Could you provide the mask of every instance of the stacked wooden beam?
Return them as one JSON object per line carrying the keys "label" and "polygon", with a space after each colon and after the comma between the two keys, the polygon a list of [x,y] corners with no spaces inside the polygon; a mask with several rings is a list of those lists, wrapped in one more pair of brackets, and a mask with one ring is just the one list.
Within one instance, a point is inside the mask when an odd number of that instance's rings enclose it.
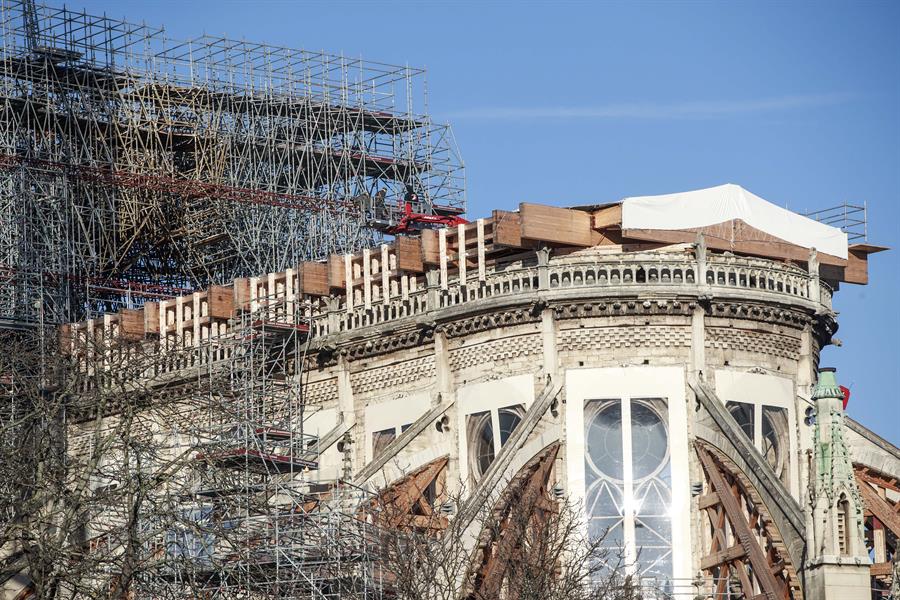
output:
{"label": "stacked wooden beam", "polygon": [[[217,286],[185,296],[146,304],[142,309],[126,310],[104,317],[106,329],[127,340],[138,340],[150,336],[159,337],[165,344],[196,345],[211,335],[222,334],[238,311],[266,309],[272,318],[294,314],[296,302],[321,303],[328,297],[344,297],[343,307],[348,311],[367,309],[380,302],[409,299],[409,294],[427,286],[425,271],[435,270],[439,286],[444,290],[453,276],[463,285],[476,285],[485,280],[487,269],[499,263],[516,260],[541,247],[550,247],[561,253],[575,249],[601,245],[617,246],[624,252],[681,243],[693,243],[702,232],[708,249],[782,260],[808,268],[810,251],[755,229],[738,220],[687,230],[638,230],[622,228],[622,204],[615,204],[573,209],[522,203],[517,211],[494,210],[491,217],[448,229],[424,230],[419,237],[398,237],[392,243],[346,255],[334,255],[321,262],[304,262],[287,271],[237,279],[230,286]],[[885,248],[868,245],[851,245],[848,260],[820,253],[817,258],[820,277],[831,283],[867,283],[867,256]],[[96,327],[97,319],[83,323],[63,325],[59,333],[64,351],[73,345],[74,332]]]}

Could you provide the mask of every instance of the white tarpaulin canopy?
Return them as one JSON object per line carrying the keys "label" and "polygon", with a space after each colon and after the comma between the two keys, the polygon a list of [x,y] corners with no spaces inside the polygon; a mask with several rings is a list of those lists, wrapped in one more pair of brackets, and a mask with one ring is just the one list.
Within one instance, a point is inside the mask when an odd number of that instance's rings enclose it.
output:
{"label": "white tarpaulin canopy", "polygon": [[622,204],[622,229],[682,230],[709,226],[739,218],[752,227],[791,243],[844,259],[848,256],[848,244],[847,235],[839,229],[816,221],[775,205],[734,184],[728,184],[710,188],[673,194],[625,198]]}

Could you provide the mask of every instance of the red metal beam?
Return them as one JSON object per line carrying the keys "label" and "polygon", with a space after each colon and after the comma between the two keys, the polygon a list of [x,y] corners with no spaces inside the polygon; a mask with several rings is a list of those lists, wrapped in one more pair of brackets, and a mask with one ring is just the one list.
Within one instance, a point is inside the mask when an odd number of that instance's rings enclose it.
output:
{"label": "red metal beam", "polygon": [[41,159],[27,158],[14,155],[0,155],[0,169],[14,170],[22,166],[35,167],[51,170],[63,175],[75,177],[83,181],[127,189],[140,189],[172,194],[186,198],[207,198],[251,204],[257,204],[313,212],[339,211],[353,206],[350,202],[311,196],[264,191],[190,179],[178,178],[164,175],[142,174],[102,167],[69,164]]}

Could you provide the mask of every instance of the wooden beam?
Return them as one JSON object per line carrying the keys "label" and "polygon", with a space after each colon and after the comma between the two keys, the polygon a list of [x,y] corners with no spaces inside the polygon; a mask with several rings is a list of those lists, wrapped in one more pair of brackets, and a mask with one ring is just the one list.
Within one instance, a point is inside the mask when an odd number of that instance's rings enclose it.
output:
{"label": "wooden beam", "polygon": [[716,505],[720,503],[720,500],[718,494],[714,492],[711,492],[700,497],[698,503],[698,507],[702,510]]}
{"label": "wooden beam", "polygon": [[600,230],[615,226],[621,230],[622,218],[622,204],[615,205],[602,208],[592,213],[592,228]]}
{"label": "wooden beam", "polygon": [[881,563],[875,563],[870,566],[870,576],[875,577],[888,577],[892,575],[893,563],[891,562],[883,562]]}
{"label": "wooden beam", "polygon": [[868,253],[858,249],[850,248],[848,251],[848,262],[844,272],[844,276],[843,281],[849,283],[860,284],[864,285],[868,283]]}
{"label": "wooden beam", "polygon": [[119,311],[119,330],[120,336],[124,339],[132,341],[138,341],[143,339],[145,334],[145,321],[143,309],[123,309]]}
{"label": "wooden beam", "polygon": [[249,308],[251,303],[251,278],[238,278],[234,280],[233,289],[234,306],[239,310],[243,310]]}
{"label": "wooden beam", "polygon": [[476,223],[476,233],[477,255],[478,276],[480,281],[486,281],[485,248],[485,224],[484,219],[478,219]]}
{"label": "wooden beam", "polygon": [[[226,319],[233,317],[236,311],[235,295],[234,289],[224,286],[214,286],[209,287],[207,294],[207,302],[209,315],[211,318]],[[195,320],[199,317],[199,313],[194,315]]]}
{"label": "wooden beam", "polygon": [[429,266],[437,266],[441,263],[439,244],[439,236],[438,231],[427,229],[421,232],[422,255],[424,265]]}
{"label": "wooden beam", "polygon": [[384,509],[384,513],[387,518],[387,525],[391,527],[398,527],[409,520],[413,507],[423,502],[423,495],[427,489],[447,466],[449,459],[445,456],[435,460],[392,484],[379,494],[379,502]]}
{"label": "wooden beam", "polygon": [[735,560],[746,556],[746,551],[742,545],[738,544],[721,551],[713,553],[701,559],[699,567],[703,570],[709,570],[724,563],[731,562]]}
{"label": "wooden beam", "polygon": [[545,493],[547,483],[558,452],[558,444],[549,451],[535,467],[529,478],[523,483],[519,493],[510,498],[508,521],[506,527],[498,537],[495,551],[491,553],[483,570],[483,577],[480,588],[476,593],[475,598],[499,598],[503,580],[508,568],[510,560],[514,559],[514,550],[521,542],[529,521],[528,517],[534,513],[539,497]]}
{"label": "wooden beam", "polygon": [[855,474],[858,480],[867,481],[872,483],[879,487],[885,488],[900,493],[900,480],[894,476],[879,476],[878,472],[873,472],[870,468],[862,466],[856,465]]}
{"label": "wooden beam", "polygon": [[[718,494],[735,536],[740,542],[748,557],[754,573],[763,592],[769,594],[774,598],[783,598],[786,592],[785,587],[771,572],[766,557],[758,543],[756,537],[746,520],[737,499],[732,493],[712,456],[702,447],[697,446],[696,450],[706,472],[713,490]],[[745,588],[744,593],[749,594],[752,588]],[[745,569],[739,569],[739,573],[743,573]]]}
{"label": "wooden beam", "polygon": [[[738,218],[711,226],[681,230],[635,229],[622,229],[623,239],[642,241],[669,243],[695,243],[698,231],[704,233],[706,244],[709,249],[723,250],[775,259],[790,260],[805,264],[809,257],[809,249],[780,239],[748,225]],[[845,268],[849,261],[824,253],[818,253],[819,265]]]}
{"label": "wooden beam", "polygon": [[492,214],[493,230],[493,245],[518,248],[526,247],[523,246],[521,230],[522,229],[521,216],[519,213],[508,211],[494,210]]}
{"label": "wooden beam", "polygon": [[424,272],[423,251],[423,247],[421,239],[417,237],[405,236],[398,236],[395,240],[396,253],[397,259],[397,270],[420,274]]}
{"label": "wooden beam", "polygon": [[521,216],[521,239],[557,244],[587,247],[594,244],[594,232],[592,228],[592,215],[587,212],[577,210],[525,203],[521,203],[519,212]]}
{"label": "wooden beam", "polygon": [[331,290],[329,275],[329,263],[321,262],[302,262],[297,266],[299,288],[296,292],[298,298],[303,294],[319,296],[328,296]]}
{"label": "wooden beam", "polygon": [[59,345],[60,353],[64,356],[69,356],[71,355],[73,339],[72,328],[73,328],[72,324],[64,324],[59,327],[58,333],[59,337]]}
{"label": "wooden beam", "polygon": [[866,509],[870,511],[888,529],[896,536],[900,537],[900,516],[890,504],[884,499],[866,482],[861,480],[857,476],[857,483]]}
{"label": "wooden beam", "polygon": [[342,291],[346,288],[344,257],[343,255],[331,255],[328,260],[328,283],[330,290],[338,291]]}
{"label": "wooden beam", "polygon": [[144,319],[145,319],[144,328],[146,333],[160,333],[160,318],[159,314],[160,302],[148,302],[143,305]]}

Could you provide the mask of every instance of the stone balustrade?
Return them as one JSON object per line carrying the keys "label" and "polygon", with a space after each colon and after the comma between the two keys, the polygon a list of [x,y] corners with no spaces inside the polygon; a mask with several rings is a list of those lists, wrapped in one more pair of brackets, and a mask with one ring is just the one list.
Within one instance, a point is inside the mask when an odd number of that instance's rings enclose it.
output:
{"label": "stone balustrade", "polygon": [[[241,344],[261,324],[270,329],[291,325],[306,324],[313,339],[365,335],[366,329],[415,318],[439,319],[442,312],[465,313],[465,306],[480,307],[487,301],[518,303],[523,296],[532,299],[545,295],[549,300],[564,298],[571,293],[583,297],[633,297],[646,294],[752,300],[796,306],[812,313],[831,312],[831,289],[800,267],[759,258],[712,254],[699,261],[687,252],[658,253],[576,254],[550,259],[538,252],[537,264],[519,263],[489,271],[482,276],[472,269],[463,282],[457,272],[450,277],[439,278],[436,270],[426,273],[427,285],[401,295],[380,296],[366,309],[363,305],[347,306],[346,296],[315,299],[293,298],[284,287],[276,288],[273,295],[255,297],[252,306],[196,339],[171,333],[162,339],[158,351],[165,356],[148,363],[148,375],[158,375],[235,359]],[[100,329],[115,332],[114,324]]]}
{"label": "stone balustrade", "polygon": [[[724,296],[757,293],[766,300],[783,303],[799,303],[813,310],[831,310],[831,291],[825,283],[817,281],[801,268],[763,259],[716,255],[708,257],[704,267],[691,257],[680,254],[647,254],[576,257],[566,257],[552,261],[545,267],[535,265],[519,266],[487,273],[485,280],[481,281],[475,276],[468,277],[464,285],[459,279],[450,279],[445,290],[432,283],[428,288],[409,294],[408,300],[393,299],[372,304],[371,309],[357,308],[349,312],[343,304],[337,308],[337,318],[329,321],[325,315],[314,316],[314,334],[320,337],[378,325],[391,321],[506,296],[512,297],[522,294],[580,289],[591,290],[599,297],[618,294],[639,294],[643,291],[670,291],[675,294]],[[541,286],[541,270],[546,271],[546,284]]]}

